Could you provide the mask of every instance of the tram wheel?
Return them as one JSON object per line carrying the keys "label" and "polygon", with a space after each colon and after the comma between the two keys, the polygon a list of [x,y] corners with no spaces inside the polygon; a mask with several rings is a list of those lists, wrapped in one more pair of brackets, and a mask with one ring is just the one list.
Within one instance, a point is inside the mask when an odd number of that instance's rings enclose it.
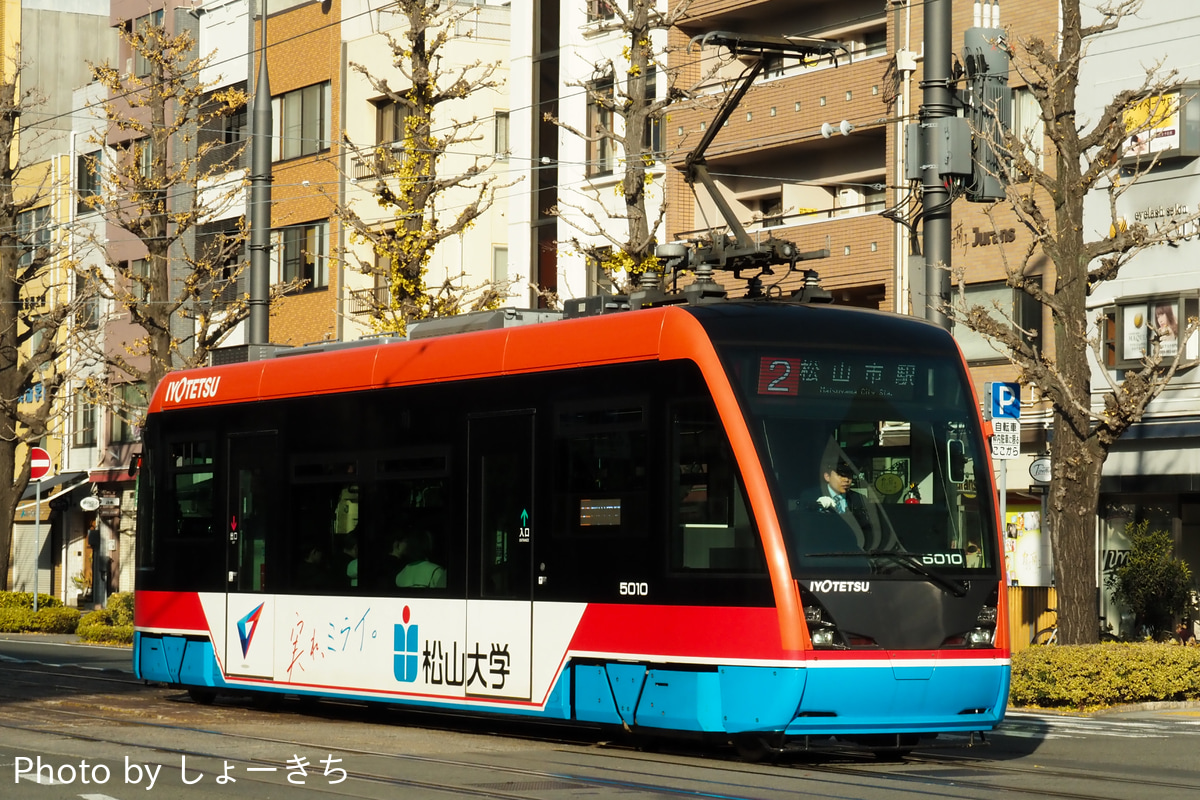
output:
{"label": "tram wheel", "polygon": [[187,693],[192,701],[200,705],[210,705],[216,700],[216,692],[210,689],[196,688],[187,688]]}
{"label": "tram wheel", "polygon": [[778,753],[777,749],[771,746],[765,738],[760,735],[752,734],[744,734],[732,738],[731,743],[740,759],[749,763],[758,763],[774,759]]}
{"label": "tram wheel", "polygon": [[264,711],[275,711],[282,707],[283,703],[283,695],[273,692],[254,692],[251,696],[251,702],[254,708]]}
{"label": "tram wheel", "polygon": [[896,762],[901,761],[915,749],[919,741],[918,737],[913,735],[899,735],[894,737],[890,736],[882,737],[890,741],[887,746],[873,745],[868,745],[873,755],[877,760],[887,762]]}

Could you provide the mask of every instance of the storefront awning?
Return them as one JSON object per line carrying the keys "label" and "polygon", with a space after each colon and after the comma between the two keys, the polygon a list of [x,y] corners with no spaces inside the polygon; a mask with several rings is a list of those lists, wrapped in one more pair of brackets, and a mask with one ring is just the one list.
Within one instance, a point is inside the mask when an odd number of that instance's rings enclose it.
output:
{"label": "storefront awning", "polygon": [[[74,471],[61,473],[41,481],[40,492],[42,502],[48,501],[88,480],[88,471]],[[39,490],[34,480],[30,482],[21,498],[22,501],[34,501]]]}

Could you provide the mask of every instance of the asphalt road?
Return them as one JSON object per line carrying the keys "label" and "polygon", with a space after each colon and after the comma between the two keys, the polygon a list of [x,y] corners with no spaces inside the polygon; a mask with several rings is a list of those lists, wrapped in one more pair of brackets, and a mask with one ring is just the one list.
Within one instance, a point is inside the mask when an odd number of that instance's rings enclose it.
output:
{"label": "asphalt road", "polygon": [[481,797],[508,800],[555,800],[559,798],[703,797],[752,799],[843,798],[909,800],[913,797],[1007,799],[1016,795],[1110,800],[1200,797],[1200,707],[1166,706],[1084,716],[1014,712],[984,745],[961,736],[944,736],[899,762],[884,762],[855,749],[791,750],[769,763],[747,763],[723,743],[657,742],[651,749],[616,732],[485,721],[393,709],[292,701],[268,709],[245,698],[223,698],[211,706],[196,705],[180,690],[141,684],[129,672],[129,649],[83,646],[31,637],[0,638],[0,797],[20,800],[130,800],[137,797],[218,800],[242,798],[409,798]]}

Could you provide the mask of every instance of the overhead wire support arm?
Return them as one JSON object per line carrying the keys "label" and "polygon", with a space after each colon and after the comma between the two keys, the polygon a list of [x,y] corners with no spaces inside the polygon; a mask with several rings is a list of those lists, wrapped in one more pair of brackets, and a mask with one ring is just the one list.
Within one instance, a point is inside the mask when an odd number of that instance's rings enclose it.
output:
{"label": "overhead wire support arm", "polygon": [[[793,263],[800,257],[794,244],[771,238],[761,243],[753,241],[708,173],[705,153],[770,59],[787,57],[800,58],[829,55],[844,51],[843,45],[833,41],[795,36],[763,36],[721,31],[714,31],[690,39],[689,51],[693,45],[725,47],[737,58],[747,64],[747,69],[739,78],[739,84],[723,101],[712,121],[684,162],[684,180],[689,184],[702,183],[734,237],[733,248],[728,248],[714,236],[712,249],[697,251],[697,258],[700,264],[736,270],[773,263]],[[802,257],[820,257],[828,253],[820,251]]]}

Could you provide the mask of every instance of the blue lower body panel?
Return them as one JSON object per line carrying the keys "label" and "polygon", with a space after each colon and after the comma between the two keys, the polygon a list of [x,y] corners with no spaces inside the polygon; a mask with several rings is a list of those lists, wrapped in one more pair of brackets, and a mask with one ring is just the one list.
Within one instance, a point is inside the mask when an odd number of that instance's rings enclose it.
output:
{"label": "blue lower body panel", "polygon": [[877,665],[799,668],[723,666],[713,669],[676,669],[630,664],[591,664],[574,667],[576,720],[634,727],[705,733],[781,733],[791,736],[854,734],[919,733],[989,730],[1003,718],[1008,690],[1009,668],[1001,665],[894,667],[886,660]]}
{"label": "blue lower body panel", "polygon": [[226,683],[220,673],[210,640],[180,636],[134,633],[134,670],[137,677],[149,681],[200,687],[225,687]]}
{"label": "blue lower body panel", "polygon": [[1010,670],[1007,665],[942,666],[895,669],[885,661],[880,665],[809,668],[808,685],[796,718],[786,729],[787,735],[834,735],[848,733],[926,733],[989,730],[1003,719],[1007,701]]}
{"label": "blue lower body panel", "polygon": [[448,710],[481,711],[655,730],[721,734],[782,733],[787,736],[828,736],[992,730],[1004,717],[1011,669],[1002,663],[902,665],[883,660],[795,667],[725,666],[667,666],[620,662],[572,664],[561,673],[542,706],[486,705],[464,702],[426,701],[421,698],[389,696],[349,687],[346,692],[327,692],[267,681],[250,687],[228,685],[221,674],[210,640],[137,632],[134,641],[134,673],[144,680],[202,688],[229,688],[420,705]]}

